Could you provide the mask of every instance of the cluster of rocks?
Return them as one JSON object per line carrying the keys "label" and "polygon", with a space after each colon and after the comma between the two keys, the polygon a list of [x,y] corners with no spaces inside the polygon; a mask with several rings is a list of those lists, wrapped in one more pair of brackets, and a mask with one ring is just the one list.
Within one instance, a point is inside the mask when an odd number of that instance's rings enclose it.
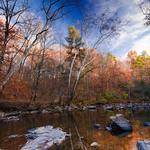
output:
{"label": "cluster of rocks", "polygon": [[[132,126],[130,122],[121,114],[117,114],[114,116],[112,116],[108,119],[110,119],[110,121],[107,127],[106,128],[107,130],[113,134],[126,135],[131,132],[132,132]],[[150,150],[150,140],[146,140],[147,139],[143,140],[139,140],[137,143],[137,149],[140,150]],[[142,125],[146,126],[150,126],[150,122],[144,122],[144,124]],[[94,125],[97,130],[100,126],[100,124],[96,124]]]}
{"label": "cluster of rocks", "polygon": [[50,113],[53,111],[42,109],[44,110],[37,110],[25,111],[21,111],[7,112],[0,112],[0,121],[6,121],[4,122],[14,121],[18,121],[20,117],[20,116],[25,115],[33,114],[40,113],[44,113],[42,114],[46,113]]}
{"label": "cluster of rocks", "polygon": [[82,111],[89,110],[94,111],[99,108],[103,107],[104,110],[121,110],[128,109],[137,110],[142,109],[147,110],[145,109],[150,109],[150,103],[128,103],[126,104],[120,103],[118,104],[112,104],[100,105],[96,105],[80,106],[82,105],[78,106],[77,105],[65,106],[60,106],[50,107],[52,108],[48,107],[43,109],[33,109],[18,111],[9,112],[5,113],[6,112],[0,112],[0,120],[8,121],[12,121],[12,120],[16,121],[19,120],[19,116],[22,115],[30,114],[43,113],[43,114],[47,113],[62,112],[68,110],[66,111],[71,111],[76,109]]}
{"label": "cluster of rocks", "polygon": [[[121,110],[130,109],[135,110],[139,109],[137,110],[143,110],[141,109],[146,110],[150,110],[150,103],[116,103],[114,104],[97,105],[86,105],[88,106],[82,105],[84,106],[80,105],[79,106],[73,105],[69,106],[69,109],[67,110],[75,110],[73,109],[84,110],[82,111],[87,110],[95,110],[99,108],[103,108],[105,110]],[[62,108],[62,110],[65,109],[67,109],[67,105],[66,107]]]}
{"label": "cluster of rocks", "polygon": [[107,104],[103,106],[104,110],[115,110],[130,109],[135,110],[139,109],[148,110],[150,109],[150,103],[120,103],[118,104]]}
{"label": "cluster of rocks", "polygon": [[7,122],[10,121],[18,121],[19,120],[19,116],[21,112],[14,112],[8,113],[0,112],[0,120]]}
{"label": "cluster of rocks", "polygon": [[74,105],[70,105],[72,106],[63,106],[65,107],[61,106],[56,106],[51,108],[39,109],[33,109],[20,111],[4,112],[0,111],[0,121],[8,121],[6,122],[11,121],[15,121],[19,120],[19,117],[23,115],[38,114],[42,114],[53,113],[58,112],[56,113],[60,112],[60,113],[67,110],[67,111],[71,111],[75,109],[80,109]]}

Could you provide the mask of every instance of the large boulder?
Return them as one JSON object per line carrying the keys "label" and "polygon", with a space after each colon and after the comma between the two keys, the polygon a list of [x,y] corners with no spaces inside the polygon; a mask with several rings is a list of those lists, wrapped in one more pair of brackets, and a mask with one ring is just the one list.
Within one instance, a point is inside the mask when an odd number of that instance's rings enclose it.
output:
{"label": "large boulder", "polygon": [[117,133],[122,132],[128,132],[132,131],[132,127],[129,121],[125,118],[124,117],[122,114],[118,114],[114,116],[112,116],[110,117],[110,121],[109,126],[112,132],[116,133],[119,132]]}
{"label": "large boulder", "polygon": [[143,141],[139,141],[138,140],[137,145],[138,150],[150,150],[150,140],[141,140]]}
{"label": "large boulder", "polygon": [[65,132],[64,132],[59,128],[54,128],[51,126],[42,126],[44,127],[39,127],[34,129],[30,129],[28,132],[27,137],[27,141],[25,145],[20,149],[23,150],[46,150],[48,149],[55,144],[59,144],[63,142],[65,140],[66,136],[70,136]]}

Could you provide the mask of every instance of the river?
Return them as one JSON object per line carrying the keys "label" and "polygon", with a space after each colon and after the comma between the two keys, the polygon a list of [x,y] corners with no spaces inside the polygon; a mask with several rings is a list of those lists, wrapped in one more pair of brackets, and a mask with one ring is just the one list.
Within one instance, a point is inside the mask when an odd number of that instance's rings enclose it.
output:
{"label": "river", "polygon": [[[90,146],[92,142],[97,142],[100,146],[95,149],[99,150],[136,150],[136,141],[143,139],[150,139],[150,127],[144,127],[143,124],[144,121],[150,121],[150,111],[142,110],[134,111],[113,112],[115,111],[105,111],[101,109],[91,110],[82,111],[76,110],[69,114],[67,112],[59,113],[35,114],[25,115],[21,116],[18,121],[0,122],[0,149],[5,150],[19,150],[25,144],[27,140],[26,135],[28,130],[34,128],[49,125],[53,126],[55,128],[59,127],[64,131],[71,134],[71,138],[74,146],[74,150],[81,150],[80,145],[79,138],[76,131],[78,130],[82,140],[84,144],[88,150],[92,150],[96,148]],[[117,113],[123,113],[130,121],[133,127],[133,131],[131,133],[124,135],[112,135],[109,131],[105,130],[109,117]],[[69,137],[59,145],[55,145],[50,148],[50,150],[71,150],[70,138]],[[95,129],[94,126],[95,123],[101,124],[101,129]]]}

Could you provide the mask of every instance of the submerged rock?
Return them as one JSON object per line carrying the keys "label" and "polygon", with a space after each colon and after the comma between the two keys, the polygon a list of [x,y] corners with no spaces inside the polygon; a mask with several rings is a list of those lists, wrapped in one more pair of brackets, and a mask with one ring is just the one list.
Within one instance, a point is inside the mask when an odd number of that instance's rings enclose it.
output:
{"label": "submerged rock", "polygon": [[137,142],[137,146],[138,150],[150,150],[150,140],[142,140],[144,141],[139,141]]}
{"label": "submerged rock", "polygon": [[29,130],[27,136],[28,140],[26,144],[20,149],[23,150],[46,150],[51,147],[51,146],[55,144],[60,144],[64,139],[65,141],[65,137],[68,136],[66,132],[64,132],[59,128],[54,128],[51,126],[43,126],[45,127],[41,127],[34,129]]}
{"label": "submerged rock", "polygon": [[111,116],[110,118],[111,122],[110,122],[109,126],[111,129],[111,131],[115,133],[120,132],[127,132],[132,131],[132,127],[128,120],[125,118],[124,117],[122,114],[118,114],[115,116]]}

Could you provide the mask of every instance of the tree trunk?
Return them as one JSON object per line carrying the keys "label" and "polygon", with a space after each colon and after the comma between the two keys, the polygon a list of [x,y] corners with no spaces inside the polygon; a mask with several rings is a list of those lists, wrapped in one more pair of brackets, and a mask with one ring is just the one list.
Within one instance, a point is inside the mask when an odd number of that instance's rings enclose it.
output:
{"label": "tree trunk", "polygon": [[69,106],[70,106],[75,94],[74,93],[73,91],[70,91],[68,95],[67,104]]}
{"label": "tree trunk", "polygon": [[3,96],[4,86],[2,84],[0,87],[0,98],[4,97]]}

